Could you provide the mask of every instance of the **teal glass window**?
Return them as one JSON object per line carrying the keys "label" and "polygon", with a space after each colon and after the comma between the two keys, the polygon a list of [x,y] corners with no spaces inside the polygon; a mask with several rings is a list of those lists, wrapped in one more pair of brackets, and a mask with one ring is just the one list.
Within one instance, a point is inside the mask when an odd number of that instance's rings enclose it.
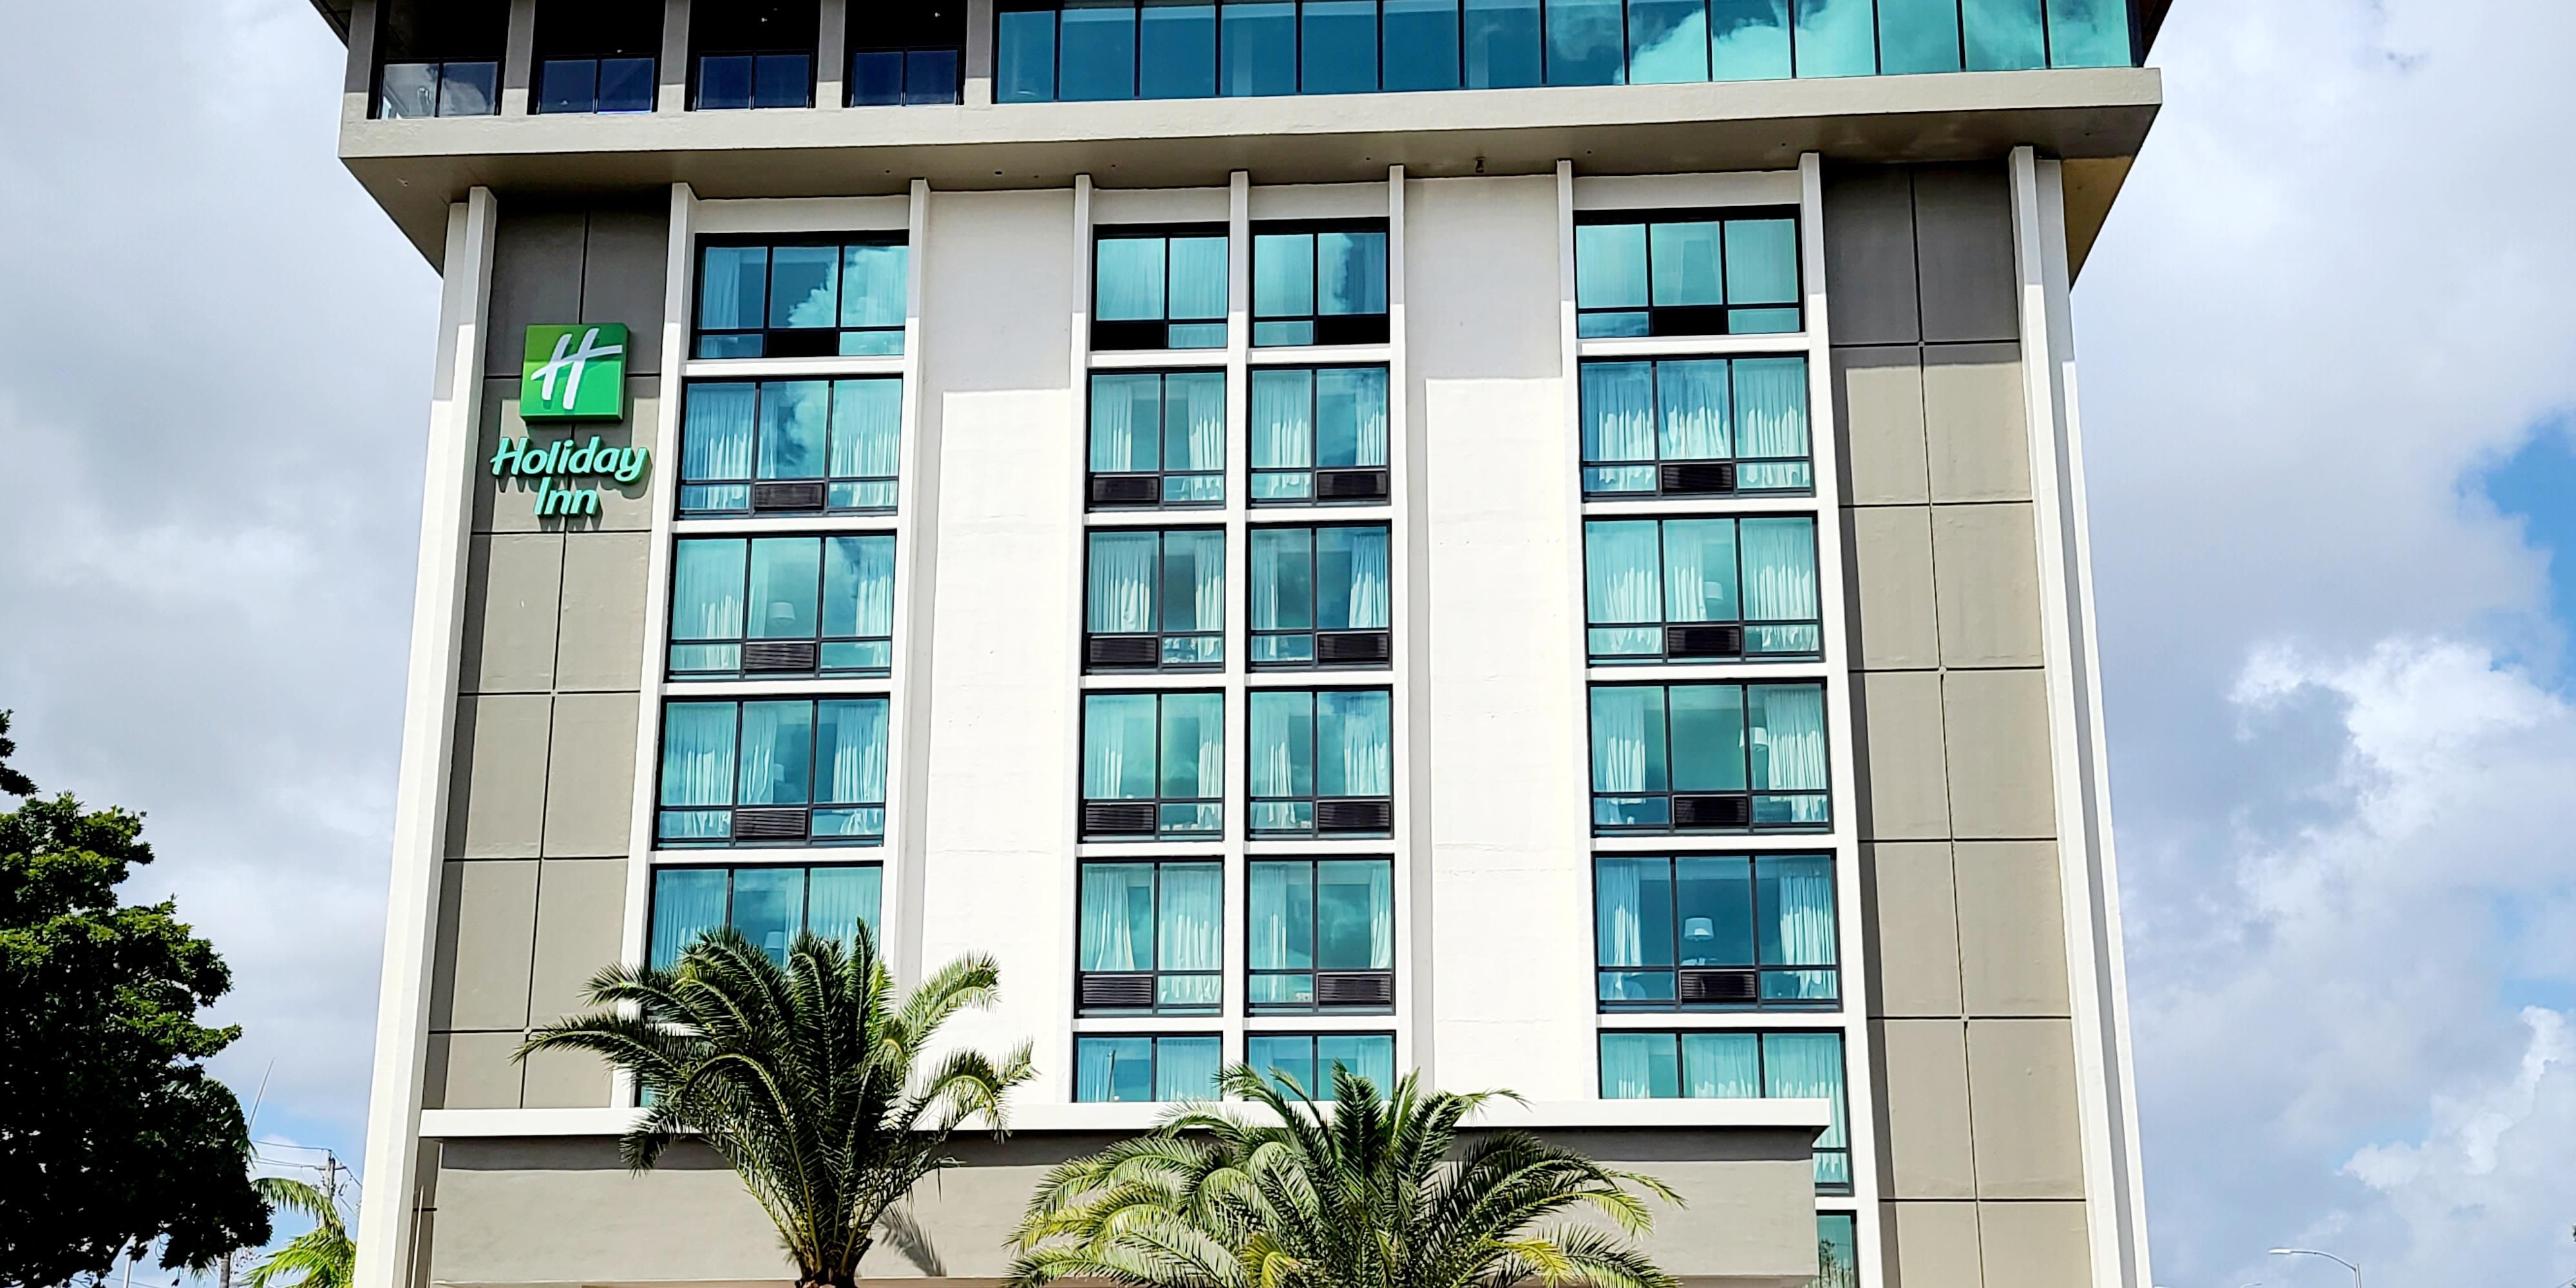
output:
{"label": "teal glass window", "polygon": [[1383,667],[1391,664],[1389,528],[1382,524],[1253,528],[1248,562],[1251,666],[1256,670],[1320,667]]}
{"label": "teal glass window", "polygon": [[663,847],[781,844],[880,844],[885,831],[888,700],[880,696],[824,700],[672,701],[664,709],[657,837]]}
{"label": "teal glass window", "polygon": [[1621,0],[1548,0],[1545,6],[1547,31],[1546,78],[1549,85],[1608,85],[1621,83],[1625,80],[1624,37]]}
{"label": "teal glass window", "polygon": [[1599,1037],[1601,1094],[1604,1099],[1706,1098],[1711,1099],[1824,1099],[1832,1105],[1831,1123],[1815,1145],[1816,1187],[1822,1193],[1850,1193],[1851,1185],[1842,1038],[1839,1032],[1638,1032],[1604,1032]]}
{"label": "teal glass window", "polygon": [[1212,529],[1168,530],[1119,528],[1091,530],[1087,539],[1085,668],[1093,672],[1206,669],[1223,664],[1224,532]]}
{"label": "teal glass window", "polygon": [[1298,5],[1292,0],[1223,0],[1221,7],[1220,93],[1238,97],[1289,95],[1298,93]]}
{"label": "teal glass window", "polygon": [[1250,495],[1252,504],[1383,503],[1389,498],[1388,369],[1382,366],[1362,367],[1260,367],[1250,371]]}
{"label": "teal glass window", "polygon": [[1383,221],[1327,225],[1257,225],[1253,230],[1253,345],[1301,345],[1380,344],[1388,341],[1387,234]]}
{"label": "teal glass window", "polygon": [[863,923],[873,936],[879,924],[882,872],[875,862],[828,865],[739,867],[663,866],[654,868],[649,955],[653,966],[668,969],[703,932],[730,925],[782,963],[796,933],[808,929],[825,938],[848,942]]}
{"label": "teal glass window", "polygon": [[1802,357],[1583,362],[1580,373],[1580,413],[1584,492],[1591,497],[1726,495],[1813,490],[1806,359]]}
{"label": "teal glass window", "polygon": [[893,538],[890,534],[820,537],[684,538],[676,542],[668,667],[672,678],[753,678],[796,675],[883,676],[890,670],[893,602]]}
{"label": "teal glass window", "polygon": [[1080,866],[1077,990],[1081,1015],[1158,1014],[1215,1014],[1222,998],[1221,928],[1223,920],[1222,865],[1214,862],[1089,862]]}
{"label": "teal glass window", "polygon": [[781,516],[893,512],[897,499],[897,464],[901,434],[902,392],[899,376],[833,380],[691,382],[685,393],[678,511],[682,517]]}
{"label": "teal glass window", "polygon": [[1584,524],[1588,655],[1596,665],[1630,662],[1810,659],[1822,657],[1814,518],[1805,516],[1594,520]]}
{"label": "teal glass window", "polygon": [[1381,87],[1389,91],[1453,90],[1460,87],[1461,68],[1460,51],[1461,30],[1459,0],[1382,0]]}
{"label": "teal glass window", "polygon": [[1220,834],[1223,787],[1223,694],[1210,692],[1094,693],[1084,694],[1081,834],[1086,839],[1214,838]]}
{"label": "teal glass window", "polygon": [[1379,89],[1379,29],[1378,0],[1304,0],[1299,6],[1299,74],[1296,91],[1305,94],[1366,93]]}
{"label": "teal glass window", "polygon": [[1031,3],[1003,0],[998,4],[995,58],[995,99],[997,103],[1046,102],[1057,99],[1057,8],[1050,0]]}
{"label": "teal glass window", "polygon": [[1221,1038],[1215,1035],[1122,1036],[1082,1035],[1075,1042],[1075,1099],[1077,1103],[1154,1102],[1213,1099],[1217,1094],[1217,1077],[1221,1061]]}
{"label": "teal glass window", "polygon": [[1856,1232],[1856,1214],[1849,1212],[1819,1212],[1818,1217],[1818,1253],[1819,1273],[1811,1283],[1811,1288],[1859,1288],[1860,1281]]}
{"label": "teal glass window", "polygon": [[1089,415],[1089,504],[1092,509],[1221,506],[1224,496],[1225,447],[1225,377],[1222,371],[1104,372],[1092,373]]}
{"label": "teal glass window", "polygon": [[1747,213],[1671,212],[1644,218],[1632,212],[1591,212],[1580,217],[1576,231],[1578,334],[1584,337],[1620,337],[1789,333],[1803,328],[1796,213],[1761,210]]}
{"label": "teal glass window", "polygon": [[1392,786],[1391,691],[1384,689],[1320,690],[1257,688],[1249,692],[1249,827],[1252,838],[1306,837],[1353,838],[1387,837],[1392,833]]}
{"label": "teal glass window", "polygon": [[711,240],[701,245],[693,356],[704,359],[771,357],[889,356],[903,353],[909,289],[909,250],[900,233],[802,242]]}
{"label": "teal glass window", "polygon": [[1320,1102],[1334,1099],[1335,1069],[1344,1069],[1370,1082],[1382,1098],[1391,1093],[1395,1083],[1393,1034],[1289,1034],[1253,1033],[1246,1038],[1246,1063],[1294,1100],[1302,1091],[1307,1098]]}
{"label": "teal glass window", "polygon": [[1221,349],[1227,344],[1228,256],[1226,235],[1222,227],[1175,229],[1106,229],[1099,234],[1095,246],[1092,345],[1096,351]]}
{"label": "teal glass window", "polygon": [[1710,38],[1711,79],[1718,81],[1788,79],[1793,73],[1792,41],[1787,0],[1709,0],[1708,31]]}
{"label": "teal glass window", "polygon": [[1463,82],[1471,89],[1537,86],[1542,83],[1542,29],[1540,0],[1463,0],[1462,17]]}
{"label": "teal glass window", "polygon": [[1598,999],[1603,1010],[1831,1009],[1839,1002],[1834,869],[1830,855],[1721,855],[1645,856],[1621,854],[1595,857]]}
{"label": "teal glass window", "polygon": [[1324,860],[1256,858],[1250,862],[1247,897],[1250,1006],[1254,1012],[1389,1011],[1394,1005],[1393,949],[1395,936],[1391,861],[1383,859]]}
{"label": "teal glass window", "polygon": [[1217,5],[1214,0],[1145,0],[1140,10],[1138,66],[1138,97],[1150,99],[1207,98],[1216,95]]}
{"label": "teal glass window", "polygon": [[1822,683],[1595,685],[1590,691],[1591,757],[1595,835],[1824,830],[1829,824],[1827,744]]}

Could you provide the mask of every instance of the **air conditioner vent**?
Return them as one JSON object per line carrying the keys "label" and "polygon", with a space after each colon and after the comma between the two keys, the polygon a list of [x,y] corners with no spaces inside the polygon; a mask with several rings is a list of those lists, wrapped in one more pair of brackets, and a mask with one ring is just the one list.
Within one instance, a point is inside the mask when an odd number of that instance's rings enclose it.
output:
{"label": "air conditioner vent", "polygon": [[751,509],[759,513],[780,512],[819,511],[825,507],[826,485],[820,481],[768,481],[753,483],[751,495]]}
{"label": "air conditioner vent", "polygon": [[1733,658],[1743,654],[1743,629],[1738,623],[1710,624],[1669,625],[1665,629],[1665,650],[1668,657],[1674,659]]}
{"label": "air conditioner vent", "polygon": [[1316,637],[1316,656],[1319,666],[1385,666],[1391,661],[1391,631],[1353,631],[1349,632],[1320,632]]}
{"label": "air conditioner vent", "polygon": [[1314,976],[1317,1005],[1324,1007],[1391,1007],[1395,1001],[1392,972],[1372,971],[1368,972],[1319,972]]}
{"label": "air conditioner vent", "polygon": [[802,840],[808,836],[808,810],[803,807],[758,807],[735,809],[732,816],[732,838],[738,840]]}
{"label": "air conditioner vent", "polygon": [[818,643],[810,640],[751,640],[744,643],[742,654],[743,669],[747,672],[812,672],[818,667]]}
{"label": "air conditioner vent", "polygon": [[1079,1004],[1086,1009],[1136,1010],[1153,1008],[1157,997],[1157,980],[1150,974],[1083,974],[1079,981]]}
{"label": "air conditioner vent", "polygon": [[1320,800],[1316,803],[1317,833],[1328,836],[1338,834],[1386,834],[1392,830],[1392,801],[1381,799]]}
{"label": "air conditioner vent", "polygon": [[1319,470],[1315,472],[1315,494],[1318,500],[1343,501],[1385,500],[1389,493],[1389,472],[1384,468],[1360,469]]}
{"label": "air conditioner vent", "polygon": [[1758,974],[1751,970],[1685,969],[1679,972],[1679,999],[1684,1003],[1718,1003],[1753,1002],[1759,997]]}
{"label": "air conditioner vent", "polygon": [[1695,795],[1677,795],[1672,798],[1672,813],[1675,826],[1681,828],[1742,828],[1750,825],[1750,797],[1743,794],[1699,794]]}
{"label": "air conditioner vent", "polygon": [[1160,476],[1145,474],[1093,475],[1090,488],[1091,504],[1095,506],[1151,506],[1160,502]]}
{"label": "air conditioner vent", "polygon": [[1087,639],[1086,666],[1093,669],[1151,669],[1156,666],[1160,655],[1159,637],[1152,635],[1094,635]]}
{"label": "air conditioner vent", "polygon": [[1156,833],[1157,807],[1153,802],[1131,801],[1085,801],[1082,807],[1082,833],[1088,837],[1150,837]]}
{"label": "air conditioner vent", "polygon": [[1667,494],[1708,494],[1731,493],[1737,489],[1737,472],[1734,462],[1677,462],[1662,464],[1659,469],[1660,491]]}

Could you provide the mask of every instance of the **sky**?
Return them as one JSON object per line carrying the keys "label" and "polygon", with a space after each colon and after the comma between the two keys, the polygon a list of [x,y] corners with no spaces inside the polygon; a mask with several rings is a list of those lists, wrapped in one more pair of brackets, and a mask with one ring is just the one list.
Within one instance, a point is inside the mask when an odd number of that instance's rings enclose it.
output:
{"label": "sky", "polygon": [[[2545,0],[2180,0],[2155,52],[2169,102],[2076,289],[2080,381],[2156,1283],[2172,1288],[2342,1284],[2331,1263],[2266,1257],[2285,1243],[2328,1248],[2367,1267],[2373,1288],[2552,1288],[2576,1272],[2576,935],[2576,866],[2555,816],[2576,778],[2576,706],[2565,651],[2576,610],[2576,195],[2563,50],[2576,46],[2576,7]],[[0,123],[0,180],[0,707],[16,709],[21,766],[44,786],[145,811],[161,860],[127,884],[136,901],[170,896],[232,963],[238,988],[215,1012],[247,1033],[218,1063],[272,1142],[361,1153],[435,309],[435,277],[333,160],[340,48],[302,0],[137,0],[108,6],[0,2]]]}

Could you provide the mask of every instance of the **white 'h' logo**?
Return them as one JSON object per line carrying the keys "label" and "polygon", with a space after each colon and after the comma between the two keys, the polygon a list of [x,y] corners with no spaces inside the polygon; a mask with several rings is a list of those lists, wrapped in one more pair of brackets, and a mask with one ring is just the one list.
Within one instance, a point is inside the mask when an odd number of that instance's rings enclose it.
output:
{"label": "white 'h' logo", "polygon": [[[577,406],[579,385],[588,361],[623,354],[623,345],[596,346],[600,331],[594,326],[583,334],[579,350],[571,351],[573,336],[568,332],[558,337],[551,359],[538,370],[541,398],[547,404],[570,408]],[[567,372],[565,396],[559,404],[554,397],[554,383],[558,372]]]}

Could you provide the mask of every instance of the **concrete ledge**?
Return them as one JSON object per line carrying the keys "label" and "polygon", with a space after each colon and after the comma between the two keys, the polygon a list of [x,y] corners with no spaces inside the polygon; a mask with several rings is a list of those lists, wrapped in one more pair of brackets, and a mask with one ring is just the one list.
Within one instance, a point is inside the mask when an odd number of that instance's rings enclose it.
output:
{"label": "concrete ledge", "polygon": [[[1829,1125],[1831,1104],[1821,1099],[1672,1099],[1517,1103],[1495,1102],[1469,1121],[1472,1126],[1544,1131],[1729,1129],[1798,1130],[1812,1135]],[[632,1127],[638,1111],[620,1108],[424,1110],[419,1133],[425,1140],[616,1136]],[[1157,1104],[1046,1104],[1015,1107],[1009,1116],[1012,1134],[1124,1134],[1151,1129],[1167,1107]],[[1263,1116],[1247,1105],[1231,1106],[1249,1119]]]}

